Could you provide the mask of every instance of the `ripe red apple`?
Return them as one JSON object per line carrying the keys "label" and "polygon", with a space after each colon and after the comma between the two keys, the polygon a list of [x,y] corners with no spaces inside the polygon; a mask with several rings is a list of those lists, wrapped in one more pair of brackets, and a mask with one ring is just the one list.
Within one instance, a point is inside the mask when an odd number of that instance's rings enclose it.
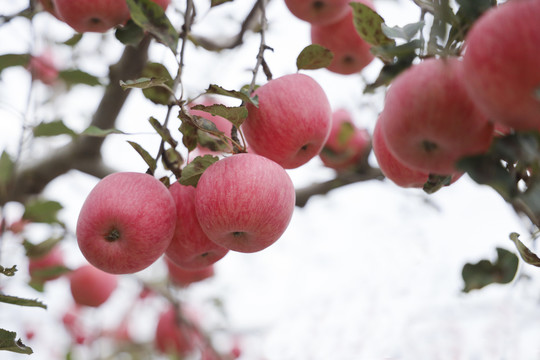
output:
{"label": "ripe red apple", "polygon": [[31,56],[28,64],[27,68],[31,75],[33,80],[38,80],[47,85],[51,85],[55,83],[58,78],[59,72],[52,58],[52,56],[48,51],[36,56]]}
{"label": "ripe red apple", "polygon": [[463,56],[465,85],[472,99],[491,120],[518,130],[540,129],[540,68],[539,64],[540,52],[540,34],[538,27],[540,16],[540,0],[518,0],[505,3],[484,13],[473,25],[465,39],[465,52]]}
{"label": "ripe red apple", "polygon": [[90,265],[82,265],[71,273],[69,277],[71,293],[76,304],[93,307],[98,307],[106,301],[117,287],[117,279],[116,275],[110,274],[100,270]]}
{"label": "ripe red apple", "polygon": [[355,125],[351,115],[346,109],[339,109],[332,114],[332,125],[329,136],[319,156],[325,166],[338,170],[343,170],[351,167],[357,164],[369,154],[371,140],[369,134],[366,129],[360,129]]}
{"label": "ripe red apple", "polygon": [[65,266],[62,252],[58,246],[55,246],[48,252],[42,256],[38,257],[30,257],[28,267],[29,273],[33,281],[42,282],[48,281],[56,279],[61,276],[53,270],[56,268]]}
{"label": "ripe red apple", "polygon": [[206,169],[199,180],[196,190],[195,207],[198,219],[203,230],[211,240],[231,250],[249,253],[259,251],[273,244],[285,231],[292,217],[295,204],[295,190],[292,182],[286,171],[278,164],[262,156],[246,153],[242,153],[225,158],[216,162]]}
{"label": "ripe red apple", "polygon": [[165,260],[171,282],[181,287],[186,287],[193,283],[201,281],[214,276],[214,269],[213,264],[203,267],[194,269],[190,269],[181,267],[175,263],[167,257],[165,257]]}
{"label": "ripe red apple", "polygon": [[248,104],[248,116],[242,126],[243,131],[251,150],[276,162],[283,167],[289,169],[298,167],[306,163],[320,152],[328,136],[331,124],[331,108],[325,92],[317,82],[307,75],[296,73],[277,78],[259,87],[254,93],[259,98],[259,107]]}
{"label": "ripe red apple", "polygon": [[155,339],[155,347],[162,353],[170,355],[178,355],[181,359],[188,355],[196,349],[196,342],[197,338],[196,334],[192,329],[181,317],[177,317],[174,307],[170,306],[159,315],[158,323],[156,328]]}
{"label": "ripe red apple", "polygon": [[300,19],[308,22],[312,24],[327,24],[335,22],[346,15],[349,9],[348,3],[352,0],[285,0],[285,3],[291,13]]}
{"label": "ripe red apple", "polygon": [[173,238],[165,253],[168,258],[178,265],[182,267],[191,269],[205,267],[214,263],[224,257],[229,250],[210,240],[201,228],[195,212],[195,188],[191,186],[186,186],[176,182],[169,187],[170,191],[176,204],[177,219],[175,231]]}
{"label": "ripe red apple", "polygon": [[[76,1],[70,0],[53,0],[53,3],[60,18],[78,32],[105,32],[116,26],[124,24],[131,17],[125,0],[80,0]],[[166,9],[171,0],[152,0],[164,9]]]}
{"label": "ripe red apple", "polygon": [[471,100],[463,83],[462,62],[456,58],[431,58],[412,66],[403,72],[394,80],[387,93],[384,108],[379,119],[382,134],[390,151],[400,162],[413,169],[439,175],[448,175],[456,172],[455,162],[460,158],[485,152],[490,145],[494,133],[493,125],[479,110]]}
{"label": "ripe red apple", "polygon": [[[340,74],[347,75],[359,72],[367,66],[374,58],[373,54],[370,51],[371,46],[358,34],[354,25],[352,9],[349,6],[347,14],[336,22],[324,25],[311,25],[311,39],[313,44],[317,44],[329,49],[333,53],[334,57],[327,69],[333,72]],[[372,3],[368,0],[354,2],[360,2],[368,6],[373,7]]]}
{"label": "ripe red apple", "polygon": [[163,254],[169,245],[173,237],[176,223],[176,208],[173,197],[168,190],[159,180],[147,174],[131,172],[118,172],[110,175],[102,179],[89,194],[83,205],[79,215],[76,232],[79,247],[86,258],[91,264],[106,272],[118,274],[134,273],[148,267]]}

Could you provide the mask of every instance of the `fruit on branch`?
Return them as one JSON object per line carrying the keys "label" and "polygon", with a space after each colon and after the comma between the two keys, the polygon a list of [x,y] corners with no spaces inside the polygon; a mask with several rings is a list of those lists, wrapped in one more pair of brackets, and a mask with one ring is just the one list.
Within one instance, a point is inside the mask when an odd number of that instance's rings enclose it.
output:
{"label": "fruit on branch", "polygon": [[175,355],[180,358],[184,358],[196,349],[197,335],[192,328],[187,322],[188,320],[180,316],[178,316],[173,306],[170,306],[158,316],[159,317],[155,333],[155,346],[162,354]]}
{"label": "fruit on branch", "polygon": [[107,301],[117,287],[117,279],[116,275],[110,274],[100,270],[91,265],[87,264],[81,266],[72,272],[69,276],[71,293],[76,304],[91,307],[98,307]]}
{"label": "fruit on branch", "polygon": [[57,245],[45,254],[41,256],[37,257],[29,257],[28,271],[33,281],[41,283],[47,281],[56,279],[60,277],[60,273],[56,271],[59,267],[65,267],[63,255],[61,250]]}
{"label": "fruit on branch", "polygon": [[31,75],[33,80],[38,80],[47,85],[51,85],[55,83],[58,78],[59,72],[52,58],[52,56],[48,51],[36,56],[31,56],[27,66],[27,68]]}
{"label": "fruit on branch", "polygon": [[287,173],[281,166],[269,159],[259,155],[247,153],[242,153],[219,160],[206,169],[199,180],[196,190],[195,207],[198,219],[203,230],[211,240],[231,250],[248,253],[259,251],[269,246],[279,239],[286,229],[292,217],[295,204],[295,191],[292,181]]}
{"label": "fruit on branch", "polygon": [[472,99],[491,120],[518,130],[540,129],[540,68],[539,64],[540,52],[540,34],[538,27],[540,16],[540,0],[518,0],[505,3],[484,13],[473,25],[465,40],[465,51],[463,58],[466,87]]}
{"label": "fruit on branch", "polygon": [[494,132],[493,125],[480,111],[471,100],[464,86],[462,62],[456,58],[432,58],[412,66],[403,72],[394,80],[387,93],[384,106],[379,119],[382,135],[390,152],[401,162],[412,169],[439,175],[449,175],[457,171],[455,164],[459,158],[484,152],[489,148]]}
{"label": "fruit on branch", "polygon": [[176,182],[169,187],[169,189],[176,204],[176,208],[177,220],[174,235],[170,244],[165,253],[167,257],[179,266],[186,268],[192,269],[205,267],[214,263],[224,257],[229,250],[210,240],[201,228],[195,212],[195,195],[196,189],[191,186],[186,186]]}
{"label": "fruit on branch", "polygon": [[286,5],[292,14],[300,19],[308,22],[312,24],[327,24],[332,23],[344,17],[347,13],[349,9],[348,3],[352,0],[285,0]]}
{"label": "fruit on branch", "polygon": [[351,115],[346,109],[339,109],[334,112],[332,116],[332,125],[329,136],[319,156],[325,166],[338,170],[343,170],[356,165],[368,156],[371,142],[370,136],[366,129],[360,129],[355,125]]}
{"label": "fruit on branch", "polygon": [[147,174],[131,172],[119,172],[107,176],[100,181],[89,194],[83,205],[79,215],[76,232],[79,248],[88,261],[93,265],[106,272],[118,274],[134,273],[148,267],[162,255],[169,245],[173,237],[176,224],[176,206],[171,194],[165,186],[157,179]]}
{"label": "fruit on branch", "polygon": [[314,157],[319,154],[329,134],[331,123],[331,108],[327,97],[323,89],[317,82],[307,75],[297,73],[283,76],[272,80],[256,89],[253,95],[258,96],[259,106],[248,104],[248,116],[242,126],[243,132],[251,150],[276,162],[283,167],[289,169],[296,168],[306,163]]}
{"label": "fruit on branch", "polygon": [[[371,46],[359,35],[354,25],[353,18],[353,10],[349,8],[347,14],[339,20],[333,23],[324,25],[311,25],[311,43],[320,45],[330,50],[334,56],[330,64],[327,69],[336,73],[346,75],[357,73],[364,69],[367,65],[371,63],[374,57],[370,50]],[[357,1],[373,8],[371,1],[366,0],[364,1]]]}
{"label": "fruit on branch", "polygon": [[[70,0],[53,0],[53,4],[60,18],[75,30],[80,33],[89,32],[105,32],[116,26],[125,24],[130,18],[130,13],[125,0],[80,0],[76,1]],[[165,10],[170,2],[170,0],[152,0]]]}
{"label": "fruit on branch", "polygon": [[167,266],[169,277],[172,283],[178,286],[182,287],[186,287],[193,283],[198,282],[213,277],[215,272],[213,264],[207,266],[194,269],[190,269],[181,267],[174,262],[169,258],[165,256],[165,261]]}

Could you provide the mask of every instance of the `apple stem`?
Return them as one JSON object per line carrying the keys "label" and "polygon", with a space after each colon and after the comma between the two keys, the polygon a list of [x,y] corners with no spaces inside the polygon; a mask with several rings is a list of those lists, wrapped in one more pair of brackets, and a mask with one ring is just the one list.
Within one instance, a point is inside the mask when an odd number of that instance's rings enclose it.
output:
{"label": "apple stem", "polygon": [[434,151],[438,149],[438,145],[435,143],[428,140],[424,140],[421,145],[422,145],[423,150],[424,150],[428,153],[434,152]]}

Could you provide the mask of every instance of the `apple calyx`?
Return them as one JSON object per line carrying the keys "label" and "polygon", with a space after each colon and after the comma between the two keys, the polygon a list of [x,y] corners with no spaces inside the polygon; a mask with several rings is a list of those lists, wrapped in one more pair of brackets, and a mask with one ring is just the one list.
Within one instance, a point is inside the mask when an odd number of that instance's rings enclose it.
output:
{"label": "apple calyx", "polygon": [[112,228],[108,233],[104,235],[104,239],[109,242],[113,242],[117,240],[121,237],[120,231],[116,228]]}

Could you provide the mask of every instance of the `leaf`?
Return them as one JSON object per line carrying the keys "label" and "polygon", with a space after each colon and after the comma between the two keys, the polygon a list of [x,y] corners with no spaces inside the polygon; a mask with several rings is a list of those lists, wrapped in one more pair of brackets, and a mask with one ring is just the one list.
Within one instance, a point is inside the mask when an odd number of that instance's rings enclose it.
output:
{"label": "leaf", "polygon": [[193,110],[199,110],[207,112],[215,116],[220,116],[230,121],[236,128],[240,127],[248,115],[247,107],[243,106],[233,107],[228,107],[224,105],[220,104],[214,104],[209,106],[199,105],[192,107]]}
{"label": "leaf", "polygon": [[442,188],[442,187],[450,185],[450,184],[452,180],[452,175],[448,175],[448,176],[441,175],[429,174],[428,179],[424,185],[423,186],[423,191],[427,193],[428,194],[432,194],[436,192]]}
{"label": "leaf", "polygon": [[137,25],[134,21],[130,19],[124,26],[117,28],[115,32],[115,36],[122,44],[126,45],[137,46],[141,41],[144,37],[144,32],[142,28]]}
{"label": "leaf", "polygon": [[419,22],[408,24],[402,27],[397,26],[391,27],[388,26],[384,23],[381,24],[382,30],[385,35],[390,38],[399,39],[404,39],[409,43],[417,33],[424,27],[425,23],[424,21],[419,21]]}
{"label": "leaf", "polygon": [[42,257],[52,250],[62,239],[61,237],[53,237],[55,238],[50,238],[41,242],[37,244],[34,244],[24,239],[23,245],[25,249],[26,256],[30,258],[37,258]]}
{"label": "leaf", "polygon": [[382,24],[384,23],[384,19],[376,12],[368,6],[361,3],[352,2],[348,4],[353,8],[353,19],[356,30],[362,38],[372,46],[391,45],[395,45],[395,40],[391,39],[385,35],[382,29]]}
{"label": "leaf", "polygon": [[91,125],[86,129],[82,132],[79,134],[82,135],[96,137],[105,137],[112,134],[125,134],[125,133],[117,129],[101,129],[95,126]]}
{"label": "leaf", "polygon": [[9,182],[11,181],[15,167],[15,165],[9,154],[4,150],[0,156],[0,198],[4,197],[7,194]]}
{"label": "leaf", "polygon": [[151,78],[144,77],[134,80],[130,80],[124,81],[120,80],[120,85],[124,90],[128,89],[133,88],[145,89],[157,86],[162,86],[166,87],[165,83],[168,81],[164,78]]}
{"label": "leaf", "polygon": [[[366,85],[363,93],[369,93],[373,92],[376,88],[390,84],[393,79],[403,71],[411,66],[414,60],[417,56],[416,53],[413,51],[406,54],[402,55],[398,57],[394,61],[390,63],[386,63],[382,68],[377,78],[373,83]],[[387,59],[394,56],[387,53],[382,54],[377,52],[381,51],[379,50],[386,51],[385,49],[380,47],[376,47],[371,49],[374,54],[380,58]]]}
{"label": "leaf", "polygon": [[10,268],[6,268],[0,265],[0,273],[1,273],[6,276],[10,276],[8,277],[14,276],[17,271],[18,270],[16,265],[14,265]]}
{"label": "leaf", "polygon": [[63,80],[68,86],[71,86],[79,84],[91,86],[95,86],[102,85],[101,81],[95,76],[83,71],[76,69],[70,70],[63,70],[59,72],[59,78]]}
{"label": "leaf", "polygon": [[178,33],[169,20],[162,8],[154,2],[150,0],[126,0],[132,19],[137,25],[157,38],[161,42],[170,48],[174,54],[176,54],[179,38]]}
{"label": "leaf", "polygon": [[234,0],[211,0],[211,7],[213,7],[223,4],[227,2],[230,2]]}
{"label": "leaf", "polygon": [[156,161],[142,146],[132,141],[128,141],[128,142],[139,154],[143,159],[148,166],[152,173],[156,170],[157,166]]}
{"label": "leaf", "polygon": [[163,152],[162,157],[162,162],[165,169],[172,171],[178,178],[181,174],[181,167],[185,161],[182,156],[176,149],[172,148],[168,148],[167,150]]}
{"label": "leaf", "polygon": [[32,222],[41,223],[60,223],[57,217],[58,212],[63,208],[59,202],[55,201],[46,200],[40,199],[36,199],[26,204],[24,213],[22,218]]}
{"label": "leaf", "polygon": [[172,138],[172,136],[169,130],[161,124],[158,120],[153,117],[149,117],[149,121],[152,126],[164,141],[171,145],[174,149],[178,144],[178,142]]}
{"label": "leaf", "polygon": [[320,45],[316,44],[311,44],[303,49],[298,56],[296,61],[296,65],[298,70],[303,70],[301,69],[310,70],[324,68],[330,65],[334,57],[333,53],[328,49]]}
{"label": "leaf", "polygon": [[74,131],[65,125],[62,120],[56,120],[51,122],[45,123],[41,123],[33,128],[33,133],[34,137],[47,137],[61,135],[69,135],[71,136],[76,135]]}
{"label": "leaf", "polygon": [[462,276],[465,282],[464,292],[468,292],[472,290],[479,289],[494,283],[505,284],[511,282],[514,278],[517,271],[519,261],[517,256],[513,253],[507,250],[501,248],[497,248],[497,255],[498,257],[495,264],[488,260],[482,260],[475,264],[468,263],[464,265],[462,272]]}
{"label": "leaf", "polygon": [[9,331],[4,329],[0,328],[0,350],[9,351],[16,353],[25,354],[29,355],[33,353],[32,349],[24,344],[20,339],[16,340],[17,335],[16,332]]}
{"label": "leaf", "polygon": [[63,42],[62,43],[62,44],[73,47],[79,43],[83,36],[83,33],[77,33],[74,35],[69,39]]}
{"label": "leaf", "polygon": [[215,95],[222,95],[239,99],[244,103],[250,103],[258,108],[258,101],[257,97],[250,97],[247,93],[239,91],[231,90],[227,90],[217,85],[211,84],[207,90],[206,89],[206,94]]}
{"label": "leaf", "polygon": [[0,72],[4,70],[6,68],[16,66],[26,66],[28,63],[30,59],[30,55],[28,54],[3,54],[5,55],[0,55]]}
{"label": "leaf", "polygon": [[523,260],[527,263],[533,265],[537,267],[540,267],[540,258],[520,241],[519,238],[520,235],[514,232],[509,236],[516,246],[519,253]]}
{"label": "leaf", "polygon": [[10,304],[19,306],[34,307],[39,307],[45,309],[47,309],[47,305],[44,304],[40,301],[36,299],[30,299],[22,298],[14,296],[7,295],[0,293],[0,302],[2,302]]}
{"label": "leaf", "polygon": [[143,70],[141,74],[142,77],[154,79],[165,79],[164,84],[168,87],[157,86],[146,88],[142,90],[144,96],[153,102],[157,104],[168,105],[174,103],[174,97],[171,97],[172,93],[173,93],[172,88],[174,82],[169,72],[165,66],[161,64],[157,63],[148,63]]}
{"label": "leaf", "polygon": [[181,178],[177,180],[183,185],[196,187],[199,180],[205,170],[211,165],[219,160],[219,158],[215,156],[209,155],[205,155],[203,156],[198,156],[192,161],[183,168]]}

